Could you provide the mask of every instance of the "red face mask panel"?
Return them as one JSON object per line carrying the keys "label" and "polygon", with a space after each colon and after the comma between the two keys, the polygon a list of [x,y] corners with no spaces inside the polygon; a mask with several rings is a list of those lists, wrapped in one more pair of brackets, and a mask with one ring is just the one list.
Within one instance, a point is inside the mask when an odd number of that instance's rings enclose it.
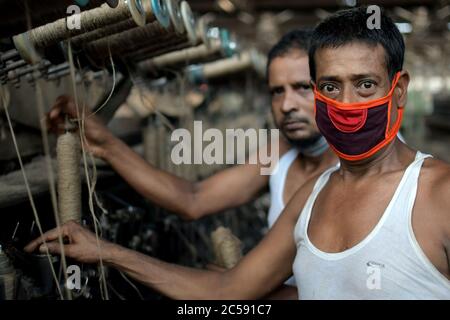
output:
{"label": "red face mask panel", "polygon": [[370,101],[358,103],[341,103],[324,96],[314,88],[315,98],[315,114],[318,127],[322,134],[327,140],[333,150],[337,153],[340,158],[351,161],[356,161],[368,158],[392,141],[396,136],[400,128],[403,114],[403,107],[399,107],[398,116],[395,123],[391,129],[389,128],[392,103],[392,96],[399,77],[401,73],[397,73],[395,77],[390,91],[386,97]]}

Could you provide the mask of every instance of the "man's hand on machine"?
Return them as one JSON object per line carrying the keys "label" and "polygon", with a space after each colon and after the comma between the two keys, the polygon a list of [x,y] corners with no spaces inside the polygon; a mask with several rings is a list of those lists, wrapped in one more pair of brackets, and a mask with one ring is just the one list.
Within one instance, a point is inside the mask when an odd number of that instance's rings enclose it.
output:
{"label": "man's hand on machine", "polygon": [[98,263],[101,256],[103,260],[106,260],[108,251],[115,245],[99,238],[99,242],[98,243],[95,234],[73,221],[70,221],[59,228],[53,229],[43,234],[43,236],[36,239],[29,243],[24,249],[25,251],[30,253],[36,251],[38,248],[40,253],[46,253],[44,242],[44,239],[50,254],[61,254],[61,247],[58,238],[60,234],[65,241],[64,250],[65,256],[72,258],[82,263]]}
{"label": "man's hand on machine", "polygon": [[[117,140],[107,127],[103,123],[100,118],[92,114],[88,108],[86,108],[84,116],[84,128],[86,139],[86,144],[89,152],[90,152],[97,157],[106,158],[108,148]],[[48,115],[47,120],[47,125],[50,131],[56,133],[62,133],[63,131],[66,114],[71,119],[75,119],[82,118],[82,108],[80,107],[77,113],[76,104],[71,96],[64,95],[57,98]]]}

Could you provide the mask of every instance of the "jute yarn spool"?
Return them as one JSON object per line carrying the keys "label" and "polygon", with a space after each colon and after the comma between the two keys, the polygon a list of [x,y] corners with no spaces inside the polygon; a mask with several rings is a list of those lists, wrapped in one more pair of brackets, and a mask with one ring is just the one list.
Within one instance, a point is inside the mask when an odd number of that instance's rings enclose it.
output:
{"label": "jute yarn spool", "polygon": [[79,14],[80,22],[80,28],[68,29],[67,18],[62,18],[24,33],[17,35],[13,37],[14,44],[21,55],[27,62],[33,62],[33,57],[30,55],[33,50],[38,51],[43,48],[48,47],[68,38],[88,32],[132,17],[137,25],[145,25],[146,18],[144,12],[139,9],[139,0],[121,0],[116,8],[112,8],[105,4],[98,8],[84,11]]}
{"label": "jute yarn spool", "polygon": [[[141,25],[136,23],[133,19],[127,19],[122,21],[102,27],[97,29],[72,38],[71,41],[74,47],[80,47],[84,44],[100,39],[134,28]],[[145,17],[145,21],[144,25],[156,21],[164,28],[168,29],[171,26],[169,18],[169,11],[168,4],[169,0],[154,0],[150,1],[146,1],[142,6],[142,10],[144,10]]]}
{"label": "jute yarn spool", "polygon": [[220,43],[218,42],[209,47],[204,44],[194,47],[171,52],[166,54],[161,55],[147,60],[142,61],[137,65],[142,69],[147,70],[158,69],[183,63],[192,63],[196,61],[210,57],[221,52],[222,47]]}
{"label": "jute yarn spool", "polygon": [[214,62],[209,63],[199,66],[192,66],[187,69],[188,77],[190,81],[194,83],[203,81],[204,80],[217,78],[249,69],[253,67],[253,63],[252,54],[249,52],[243,52],[241,55],[219,60]]}
{"label": "jute yarn spool", "polygon": [[216,259],[215,263],[221,267],[228,269],[233,268],[239,261],[242,257],[241,245],[241,241],[235,236],[232,233],[228,228],[220,227],[211,233],[211,238]]}
{"label": "jute yarn spool", "polygon": [[71,220],[81,222],[81,185],[80,170],[81,150],[79,136],[77,133],[67,132],[58,137],[57,142],[57,161],[58,179],[57,183],[58,199],[58,210],[60,223],[63,224]]}
{"label": "jute yarn spool", "polygon": [[160,25],[158,21],[155,21],[143,27],[134,28],[114,35],[88,43],[84,48],[87,55],[94,59],[103,59],[109,56],[110,51],[112,55],[120,55],[126,52],[140,49],[146,45],[152,39],[160,35],[168,32],[164,27]]}

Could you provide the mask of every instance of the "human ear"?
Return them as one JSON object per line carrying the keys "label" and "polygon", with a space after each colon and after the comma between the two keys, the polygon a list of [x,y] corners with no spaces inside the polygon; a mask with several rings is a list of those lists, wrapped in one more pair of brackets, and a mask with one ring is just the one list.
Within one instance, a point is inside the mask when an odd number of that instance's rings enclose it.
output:
{"label": "human ear", "polygon": [[398,106],[404,107],[406,105],[407,101],[407,93],[410,80],[410,76],[408,71],[404,70],[400,73],[399,81],[398,79],[397,85],[394,91],[394,95],[397,102]]}

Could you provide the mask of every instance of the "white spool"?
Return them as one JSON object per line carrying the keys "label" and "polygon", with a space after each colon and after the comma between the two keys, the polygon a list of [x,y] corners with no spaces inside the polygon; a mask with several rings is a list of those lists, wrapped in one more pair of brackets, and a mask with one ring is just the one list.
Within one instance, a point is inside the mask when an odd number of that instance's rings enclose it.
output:
{"label": "white spool", "polygon": [[198,43],[198,39],[196,31],[196,22],[190,6],[188,2],[186,1],[182,1],[180,6],[181,12],[181,14],[186,31],[189,42],[192,46],[196,45]]}
{"label": "white spool", "polygon": [[144,26],[146,23],[146,14],[144,8],[140,5],[139,0],[128,0],[128,7],[130,11],[132,17],[138,26]]}
{"label": "white spool", "polygon": [[78,134],[67,132],[59,137],[57,143],[57,158],[58,180],[57,186],[58,190],[58,208],[60,223],[63,224],[71,220],[81,222],[81,186],[80,171],[81,149]]}
{"label": "white spool", "polygon": [[167,0],[167,6],[170,17],[175,30],[177,33],[182,34],[185,32],[185,29],[182,16],[181,17],[180,5],[180,1],[178,0]]}

